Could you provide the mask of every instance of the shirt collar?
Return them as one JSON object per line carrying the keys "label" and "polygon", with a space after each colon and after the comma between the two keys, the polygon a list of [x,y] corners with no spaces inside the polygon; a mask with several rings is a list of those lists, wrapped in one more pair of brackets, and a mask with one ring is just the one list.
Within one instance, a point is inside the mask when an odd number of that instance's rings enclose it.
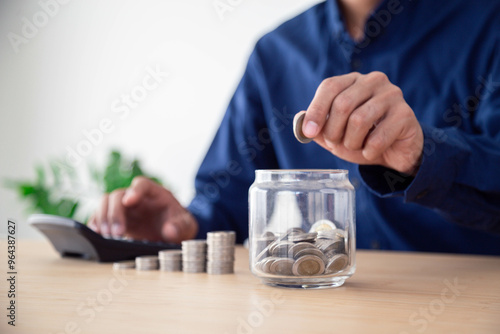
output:
{"label": "shirt collar", "polygon": [[[332,36],[337,39],[344,39],[347,37],[352,40],[345,27],[344,20],[341,11],[339,7],[338,0],[327,0],[326,2],[327,20]],[[382,0],[368,18],[367,23],[371,20],[374,20],[373,15],[382,9],[386,7],[389,0]]]}

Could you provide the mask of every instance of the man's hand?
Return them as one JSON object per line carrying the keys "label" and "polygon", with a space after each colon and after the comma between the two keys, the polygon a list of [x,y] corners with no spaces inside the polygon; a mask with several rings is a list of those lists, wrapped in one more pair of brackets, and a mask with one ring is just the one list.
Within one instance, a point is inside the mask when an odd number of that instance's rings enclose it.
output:
{"label": "man's hand", "polygon": [[106,235],[121,236],[125,235],[137,239],[144,239],[152,241],[162,241],[179,243],[183,240],[194,238],[198,230],[198,224],[195,219],[175,198],[171,192],[154,182],[144,177],[136,177],[129,188],[117,190],[103,197],[101,206],[89,221],[89,227],[99,233]]}
{"label": "man's hand", "polygon": [[408,174],[416,174],[421,159],[423,147],[423,133],[419,123],[410,107],[404,99],[401,89],[391,83],[385,74],[378,72],[372,72],[366,75],[355,73],[329,78],[323,81],[318,88],[314,97],[306,112],[303,124],[302,131],[306,137],[313,138],[320,145],[341,159],[360,164],[381,165]]}

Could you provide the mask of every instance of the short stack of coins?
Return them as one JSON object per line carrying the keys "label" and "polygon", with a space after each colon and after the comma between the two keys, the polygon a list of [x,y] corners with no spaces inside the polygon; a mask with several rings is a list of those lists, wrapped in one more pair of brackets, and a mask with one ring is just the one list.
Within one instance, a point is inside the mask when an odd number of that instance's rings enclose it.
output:
{"label": "short stack of coins", "polygon": [[186,241],[182,241],[182,268],[183,272],[188,273],[201,273],[205,272],[206,266],[206,254],[207,244],[205,240],[188,240]]}
{"label": "short stack of coins", "polygon": [[229,274],[234,273],[234,264],[235,256],[234,258],[235,249],[236,233],[233,231],[218,231],[207,233],[207,274]]}
{"label": "short stack of coins", "polygon": [[256,242],[256,246],[260,246],[257,252],[255,269],[267,274],[285,276],[306,276],[331,275],[341,271],[346,268],[349,262],[349,258],[347,254],[346,239],[346,231],[336,228],[335,224],[327,220],[321,220],[313,225],[310,231],[306,232],[299,228],[291,228],[285,233],[276,237],[266,247],[262,248],[263,244],[267,243],[271,237],[271,232],[266,232],[261,238],[257,238]]}
{"label": "short stack of coins", "polygon": [[127,260],[123,261],[113,262],[113,270],[119,270],[130,269],[134,269],[135,267],[135,261],[133,260]]}
{"label": "short stack of coins", "polygon": [[135,264],[136,270],[142,271],[153,270],[157,270],[159,266],[158,256],[141,256],[135,258]]}
{"label": "short stack of coins", "polygon": [[177,271],[182,271],[182,250],[164,250],[159,252],[158,259],[159,257],[159,267],[161,271],[166,271],[170,272]]}

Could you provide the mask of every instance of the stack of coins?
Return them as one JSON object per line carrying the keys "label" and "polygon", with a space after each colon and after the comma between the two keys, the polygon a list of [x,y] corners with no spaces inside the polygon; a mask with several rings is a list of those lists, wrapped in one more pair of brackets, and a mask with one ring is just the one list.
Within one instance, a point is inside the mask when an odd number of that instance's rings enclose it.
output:
{"label": "stack of coins", "polygon": [[291,228],[286,233],[282,234],[263,249],[257,249],[257,253],[255,269],[268,274],[290,276],[306,276],[327,275],[334,274],[343,270],[348,265],[349,261],[346,244],[346,231],[337,228],[335,224],[327,220],[322,220],[313,225],[313,227],[308,233],[299,228]]}
{"label": "stack of coins", "polygon": [[158,256],[139,256],[141,257],[136,257],[135,262],[135,264],[136,270],[144,271],[151,270],[157,270],[159,266]]}
{"label": "stack of coins", "polygon": [[227,274],[234,273],[234,258],[236,235],[234,231],[218,231],[207,233],[207,270],[208,274]]}
{"label": "stack of coins", "polygon": [[183,272],[188,273],[201,273],[205,272],[206,260],[206,252],[207,244],[205,240],[188,240],[182,242],[182,268]]}
{"label": "stack of coins", "polygon": [[164,250],[159,252],[159,266],[161,271],[166,271],[170,272],[177,271],[182,271],[182,250]]}
{"label": "stack of coins", "polygon": [[124,261],[114,262],[113,265],[113,270],[133,269],[135,268],[135,261],[129,260],[131,261]]}

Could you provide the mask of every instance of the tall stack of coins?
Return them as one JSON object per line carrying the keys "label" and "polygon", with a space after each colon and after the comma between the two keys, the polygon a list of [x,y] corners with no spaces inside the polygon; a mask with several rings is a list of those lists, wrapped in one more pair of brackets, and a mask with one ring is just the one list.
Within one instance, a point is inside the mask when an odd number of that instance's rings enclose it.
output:
{"label": "tall stack of coins", "polygon": [[218,231],[207,233],[207,274],[227,274],[234,273],[234,258],[236,235],[234,231]]}
{"label": "tall stack of coins", "polygon": [[182,271],[182,251],[178,250],[164,250],[159,252],[159,266],[161,271],[167,271],[171,272],[176,271]]}
{"label": "tall stack of coins", "polygon": [[[336,228],[334,223],[327,220],[322,220],[315,223],[309,232],[305,232],[300,228],[292,228],[278,237],[274,237],[274,241],[262,248],[258,248],[258,254],[255,259],[256,262],[255,269],[267,274],[285,276],[308,276],[327,275],[334,274],[341,271],[348,265],[349,259],[347,254],[346,239],[346,231]],[[270,237],[272,233],[267,231],[266,234],[256,240],[256,247],[265,245],[262,240]]]}
{"label": "tall stack of coins", "polygon": [[206,252],[207,244],[205,240],[188,240],[186,241],[182,241],[182,266],[183,272],[188,273],[200,273],[205,272],[206,260]]}
{"label": "tall stack of coins", "polygon": [[136,271],[137,270],[143,271],[152,270],[157,270],[159,266],[158,257],[159,256],[139,256],[141,257],[136,257],[135,262]]}

